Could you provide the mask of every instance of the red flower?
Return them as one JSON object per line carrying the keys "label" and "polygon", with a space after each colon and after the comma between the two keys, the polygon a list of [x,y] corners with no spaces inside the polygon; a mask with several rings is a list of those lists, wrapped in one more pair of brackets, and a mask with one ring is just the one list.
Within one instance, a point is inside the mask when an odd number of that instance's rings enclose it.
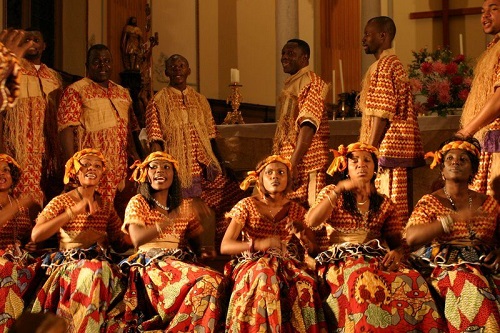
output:
{"label": "red flower", "polygon": [[469,91],[468,89],[465,89],[461,90],[458,94],[459,99],[463,101],[466,101],[467,97],[468,97]]}
{"label": "red flower", "polygon": [[429,96],[427,100],[427,107],[430,109],[436,106],[436,98],[433,96]]}
{"label": "red flower", "polygon": [[440,61],[437,61],[433,63],[432,66],[433,71],[441,75],[446,73],[447,67],[444,63]]}
{"label": "red flower", "polygon": [[457,73],[458,71],[458,64],[454,62],[452,62],[446,65],[446,73],[450,75],[453,75]]}
{"label": "red flower", "polygon": [[413,78],[409,80],[412,93],[415,94],[420,92],[421,91],[423,86],[421,81],[418,79]]}
{"label": "red flower", "polygon": [[451,79],[451,83],[454,85],[461,85],[464,81],[463,77],[456,75],[458,76],[453,76]]}
{"label": "red flower", "polygon": [[420,67],[421,70],[424,75],[428,75],[428,74],[432,73],[432,64],[428,62],[423,62]]}
{"label": "red flower", "polygon": [[458,63],[456,64],[463,62],[465,60],[465,56],[462,54],[460,54],[456,56],[453,60],[453,62]]}

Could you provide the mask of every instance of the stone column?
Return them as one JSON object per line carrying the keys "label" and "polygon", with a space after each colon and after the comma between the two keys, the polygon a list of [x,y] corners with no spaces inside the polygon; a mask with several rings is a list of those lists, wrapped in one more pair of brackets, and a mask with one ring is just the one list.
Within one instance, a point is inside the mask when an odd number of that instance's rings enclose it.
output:
{"label": "stone column", "polygon": [[[286,42],[290,39],[295,38],[299,38],[298,19],[298,0],[275,0],[276,30],[276,94],[278,97],[283,86],[284,81],[290,74],[284,74],[281,63],[281,51]],[[279,118],[279,114],[278,105],[277,104],[276,115],[276,122]]]}
{"label": "stone column", "polygon": [[[380,0],[361,0],[361,30],[362,34],[360,37],[360,41],[361,41],[367,21],[373,17],[380,16],[381,14],[381,4]],[[369,55],[363,54],[361,62],[362,68],[362,77],[369,67],[375,60],[374,55]]]}

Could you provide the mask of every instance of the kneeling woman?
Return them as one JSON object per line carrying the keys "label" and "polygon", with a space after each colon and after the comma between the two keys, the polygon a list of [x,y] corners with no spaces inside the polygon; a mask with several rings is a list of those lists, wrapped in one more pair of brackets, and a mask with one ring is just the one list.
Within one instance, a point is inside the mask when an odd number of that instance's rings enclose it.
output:
{"label": "kneeling woman", "polygon": [[[239,256],[227,265],[225,271],[234,283],[226,321],[226,332],[319,332],[325,329],[324,317],[315,279],[307,273],[305,265],[295,258],[303,256],[304,250],[299,239],[308,240],[303,223],[305,209],[297,203],[289,201],[286,196],[292,185],[291,172],[292,168],[289,161],[274,154],[258,164],[255,172],[251,172],[242,184],[241,188],[245,191],[250,183],[255,181],[259,194],[242,200],[227,214],[231,221],[221,244],[221,253]],[[312,233],[309,229],[309,238]]]}
{"label": "kneeling woman", "polygon": [[330,238],[332,243],[329,249],[317,256],[319,274],[324,286],[325,314],[332,316],[330,331],[354,332],[397,331],[405,332],[412,331],[430,332],[437,331],[445,327],[423,277],[416,271],[404,264],[405,252],[402,242],[403,221],[399,219],[393,203],[387,197],[377,193],[374,184],[376,176],[378,151],[376,147],[358,142],[351,144],[347,147],[341,145],[331,166],[327,173],[339,172],[341,179],[337,185],[329,185],[322,189],[315,204],[307,214],[306,221],[312,228],[319,227],[324,222],[334,228]]}
{"label": "kneeling woman", "polygon": [[72,180],[77,183],[77,187],[52,199],[42,211],[38,217],[31,237],[34,242],[41,242],[58,233],[60,252],[51,253],[44,258],[43,264],[47,269],[48,278],[39,292],[33,307],[33,312],[52,312],[67,320],[70,332],[99,332],[106,323],[108,310],[112,304],[120,299],[124,286],[121,273],[118,266],[112,263],[108,250],[109,243],[116,251],[126,250],[127,246],[120,228],[122,223],[111,203],[103,199],[96,190],[105,171],[105,158],[97,149],[85,149],[76,153],[66,164],[64,181],[67,185]]}
{"label": "kneeling woman", "polygon": [[153,152],[142,163],[136,162],[133,177],[139,184],[138,194],[131,199],[127,206],[122,230],[130,235],[133,244],[140,251],[121,263],[122,269],[130,267],[128,288],[124,300],[126,305],[124,322],[129,330],[134,325],[140,326],[140,331],[161,330],[168,332],[217,332],[221,313],[221,306],[223,291],[223,276],[214,270],[194,263],[195,256],[203,256],[200,236],[203,230],[192,209],[191,200],[182,200],[180,182],[177,172],[179,163],[171,156],[162,152]]}
{"label": "kneeling woman", "polygon": [[430,273],[429,279],[444,303],[444,312],[448,325],[449,332],[500,332],[500,326],[500,241],[500,207],[493,197],[470,190],[469,186],[479,167],[479,142],[475,139],[452,138],[442,144],[440,149],[434,155],[434,161],[431,167],[439,165],[444,183],[443,188],[421,198],[414,209],[406,228],[406,236],[409,244],[416,247],[424,245],[423,251],[419,252],[423,269]]}

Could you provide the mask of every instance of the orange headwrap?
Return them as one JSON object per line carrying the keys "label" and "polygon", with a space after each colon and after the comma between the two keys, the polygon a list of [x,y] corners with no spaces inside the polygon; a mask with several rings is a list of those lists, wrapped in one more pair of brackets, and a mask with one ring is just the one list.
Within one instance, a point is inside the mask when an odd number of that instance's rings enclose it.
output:
{"label": "orange headwrap", "polygon": [[170,155],[164,152],[154,152],[149,155],[146,158],[143,162],[136,160],[130,168],[134,170],[130,180],[134,180],[140,183],[144,183],[146,180],[149,163],[155,160],[160,160],[167,161],[173,164],[175,169],[178,170],[179,166],[178,161],[176,160]]}
{"label": "orange headwrap", "polygon": [[292,165],[290,161],[286,159],[279,155],[272,155],[267,157],[262,164],[257,170],[248,172],[246,177],[240,185],[241,190],[247,190],[251,186],[255,185],[258,181],[259,174],[269,164],[274,162],[278,162],[282,163],[287,166],[290,173],[292,170]]}
{"label": "orange headwrap", "polygon": [[366,151],[370,153],[374,153],[378,157],[379,152],[377,148],[371,145],[359,142],[349,144],[346,148],[344,145],[340,145],[337,150],[329,150],[334,154],[334,159],[327,171],[328,175],[332,175],[336,172],[340,172],[344,171],[347,167],[347,155],[352,152],[357,151]]}
{"label": "orange headwrap", "polygon": [[64,184],[68,184],[70,179],[70,178],[74,178],[78,171],[80,170],[81,166],[80,160],[85,156],[89,155],[98,157],[102,161],[103,165],[103,171],[106,171],[105,164],[106,164],[105,159],[103,155],[99,150],[90,148],[86,148],[77,152],[66,162],[65,167],[65,172],[63,180]]}
{"label": "orange headwrap", "polygon": [[425,154],[425,158],[433,157],[433,161],[430,166],[431,169],[442,162],[443,155],[448,151],[454,149],[458,149],[465,150],[470,152],[479,158],[480,153],[477,147],[469,142],[465,141],[458,140],[454,141],[448,143],[442,147],[439,151],[433,152],[429,152]]}
{"label": "orange headwrap", "polygon": [[9,164],[11,164],[15,166],[20,170],[21,170],[21,168],[17,161],[9,155],[5,154],[0,154],[0,161],[3,161]]}

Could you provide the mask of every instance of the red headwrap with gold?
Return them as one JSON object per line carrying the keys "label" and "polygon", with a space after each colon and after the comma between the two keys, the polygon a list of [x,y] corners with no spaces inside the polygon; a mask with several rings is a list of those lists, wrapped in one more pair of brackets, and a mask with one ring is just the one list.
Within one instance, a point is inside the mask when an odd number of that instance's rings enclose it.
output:
{"label": "red headwrap with gold", "polygon": [[480,153],[477,147],[469,142],[465,141],[458,140],[450,142],[445,145],[439,150],[435,152],[429,152],[425,154],[425,158],[433,157],[433,161],[430,166],[431,170],[437,165],[442,163],[442,159],[444,154],[448,151],[454,149],[458,149],[465,150],[470,152],[479,158]]}
{"label": "red headwrap with gold", "polygon": [[173,164],[175,169],[177,170],[179,169],[179,165],[178,161],[174,159],[171,155],[167,154],[168,153],[157,151],[159,152],[154,152],[147,156],[143,162],[136,160],[130,168],[134,170],[130,180],[134,180],[140,183],[145,183],[147,175],[147,170],[150,163],[155,160],[160,160],[167,161]]}
{"label": "red headwrap with gold", "polygon": [[105,165],[106,164],[105,159],[103,155],[99,150],[90,148],[86,148],[77,152],[66,162],[65,167],[65,172],[63,180],[64,184],[68,184],[70,179],[70,178],[74,178],[80,169],[81,165],[80,160],[85,156],[91,155],[97,157],[102,161],[103,165],[103,172],[106,170]]}
{"label": "red headwrap with gold", "polygon": [[5,154],[0,154],[0,161],[3,161],[9,164],[11,164],[18,168],[20,171],[21,169],[21,168],[17,161],[9,155]]}
{"label": "red headwrap with gold", "polygon": [[370,153],[374,153],[378,157],[379,152],[377,148],[371,145],[359,142],[350,144],[346,148],[344,145],[340,145],[337,150],[329,150],[334,154],[334,159],[327,171],[328,175],[332,175],[336,172],[340,172],[344,171],[347,167],[347,155],[352,152],[357,151],[366,151]]}
{"label": "red headwrap with gold", "polygon": [[257,170],[248,172],[246,177],[240,185],[241,190],[246,190],[250,187],[258,183],[258,178],[260,173],[265,167],[271,163],[276,162],[282,163],[287,166],[290,173],[292,170],[292,165],[290,161],[286,159],[279,155],[271,155],[265,159],[263,163]]}

